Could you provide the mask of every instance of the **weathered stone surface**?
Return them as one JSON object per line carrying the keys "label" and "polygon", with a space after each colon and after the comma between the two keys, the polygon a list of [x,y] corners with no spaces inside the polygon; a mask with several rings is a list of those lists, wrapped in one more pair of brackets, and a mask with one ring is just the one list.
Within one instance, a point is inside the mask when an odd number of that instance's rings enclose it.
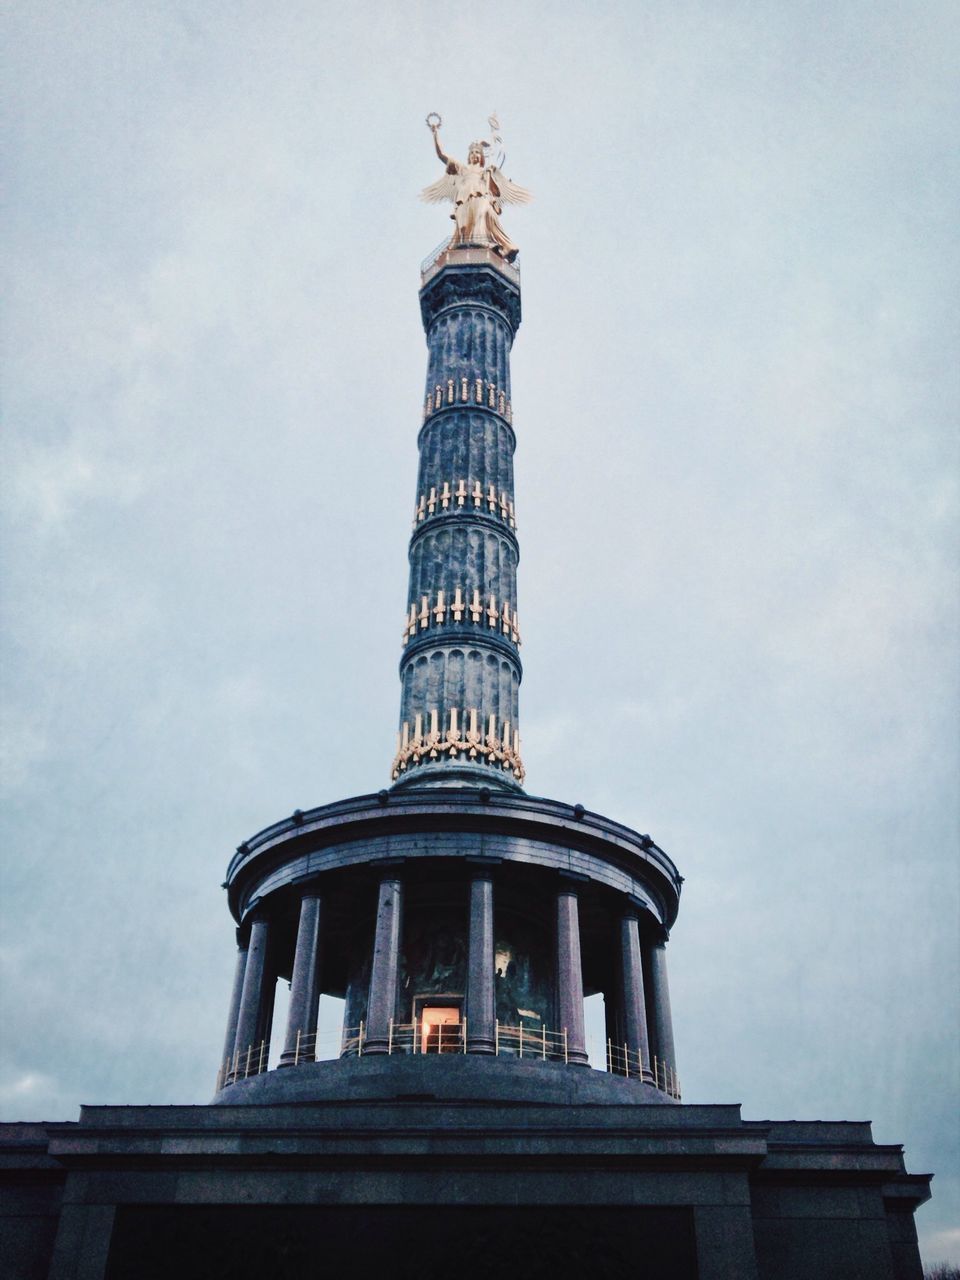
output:
{"label": "weathered stone surface", "polygon": [[[607,1100],[556,1096],[556,1102],[474,1101],[438,1097],[437,1079],[452,1066],[470,1087],[497,1061],[466,1056],[461,1059],[359,1059],[342,1077],[365,1085],[351,1098],[348,1086],[326,1103],[192,1107],[84,1107],[78,1124],[0,1128],[4,1237],[19,1248],[16,1276],[45,1277],[51,1253],[52,1196],[62,1207],[50,1275],[65,1280],[161,1275],[206,1276],[228,1259],[233,1277],[280,1274],[296,1255],[282,1252],[286,1236],[313,1250],[349,1238],[358,1275],[379,1267],[381,1247],[393,1246],[394,1272],[404,1275],[400,1250],[438,1218],[456,1225],[468,1275],[495,1275],[508,1240],[520,1256],[532,1230],[559,1280],[585,1275],[582,1250],[601,1233],[607,1243],[586,1275],[621,1276],[624,1258],[643,1245],[630,1273],[707,1280],[847,1280],[848,1276],[914,1280],[920,1275],[911,1211],[926,1198],[929,1177],[905,1175],[899,1148],[873,1145],[868,1127],[809,1123],[801,1127],[741,1121],[738,1106],[648,1105],[653,1089],[561,1064],[512,1064],[515,1080],[566,1076],[578,1090],[593,1078],[608,1087]],[[46,1173],[45,1234],[30,1234],[35,1215],[30,1182],[40,1167]],[[421,1086],[421,1097],[390,1096],[389,1067],[398,1067],[404,1084]],[[241,1222],[257,1226],[258,1246],[247,1254],[232,1252],[235,1241],[253,1239]],[[549,1223],[552,1240],[569,1246],[551,1252],[535,1223]],[[283,1082],[297,1076],[299,1069],[272,1073]],[[307,1071],[344,1064],[312,1064]],[[139,1239],[139,1263],[130,1260]]]}

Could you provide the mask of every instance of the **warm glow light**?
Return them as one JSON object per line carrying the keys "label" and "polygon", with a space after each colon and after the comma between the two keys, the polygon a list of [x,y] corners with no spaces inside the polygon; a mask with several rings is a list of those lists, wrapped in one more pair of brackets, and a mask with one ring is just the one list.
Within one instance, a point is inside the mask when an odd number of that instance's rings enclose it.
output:
{"label": "warm glow light", "polygon": [[421,1046],[421,1052],[427,1052],[428,1041],[433,1031],[437,1031],[438,1048],[442,1037],[442,1027],[448,1025],[460,1025],[460,1008],[440,1007],[423,1008],[421,1015],[421,1025],[422,1029]]}

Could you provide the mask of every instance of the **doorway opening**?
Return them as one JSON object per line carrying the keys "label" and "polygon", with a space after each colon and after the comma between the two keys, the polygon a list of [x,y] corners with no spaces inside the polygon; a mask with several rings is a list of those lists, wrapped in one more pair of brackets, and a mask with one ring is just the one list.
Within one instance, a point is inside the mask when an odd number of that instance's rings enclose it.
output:
{"label": "doorway opening", "polygon": [[441,995],[414,999],[414,1013],[418,1028],[416,1051],[420,1053],[462,1053],[463,1047],[462,1000],[456,997]]}

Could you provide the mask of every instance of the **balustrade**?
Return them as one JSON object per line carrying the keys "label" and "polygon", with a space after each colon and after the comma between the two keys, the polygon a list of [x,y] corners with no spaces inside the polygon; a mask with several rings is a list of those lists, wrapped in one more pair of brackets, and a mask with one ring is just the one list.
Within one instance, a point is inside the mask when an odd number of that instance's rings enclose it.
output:
{"label": "balustrade", "polygon": [[[388,1023],[385,1052],[390,1056],[463,1055],[469,1052],[470,1035],[468,1020],[452,1023],[435,1023],[427,1019]],[[506,1025],[495,1019],[493,1030],[493,1055],[528,1061],[571,1062],[571,1044],[567,1028],[556,1030],[544,1026]],[[339,1034],[296,1031],[291,1061],[283,1065],[295,1067],[323,1060],[362,1056],[367,1052],[367,1026],[362,1021],[357,1027],[346,1028]],[[605,1072],[642,1082],[653,1082],[659,1090],[679,1100],[680,1088],[678,1077],[670,1064],[654,1057],[649,1067],[644,1069],[645,1058],[640,1047],[616,1044],[608,1039],[605,1049]],[[233,1057],[224,1061],[217,1076],[216,1091],[241,1080],[269,1071],[270,1041],[265,1039],[242,1050],[235,1050]]]}

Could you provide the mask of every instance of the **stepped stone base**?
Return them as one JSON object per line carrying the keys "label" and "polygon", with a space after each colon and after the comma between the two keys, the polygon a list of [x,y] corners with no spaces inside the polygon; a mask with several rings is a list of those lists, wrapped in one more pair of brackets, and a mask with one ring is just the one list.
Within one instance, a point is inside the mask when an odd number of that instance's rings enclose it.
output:
{"label": "stepped stone base", "polygon": [[[454,1062],[427,1058],[403,1063],[358,1060],[324,1101],[297,1101],[297,1078],[333,1076],[328,1064],[271,1073],[246,1085],[291,1090],[290,1101],[183,1107],[84,1107],[78,1123],[0,1125],[0,1250],[9,1276],[66,1280],[293,1276],[498,1277],[652,1277],[687,1280],[921,1280],[913,1212],[928,1196],[929,1176],[905,1174],[900,1147],[874,1144],[868,1123],[744,1122],[736,1105],[696,1106],[656,1102],[647,1086],[564,1064]],[[486,1067],[503,1066],[500,1096],[460,1097],[495,1074]],[[529,1100],[534,1081],[544,1092],[539,1101]]]}

